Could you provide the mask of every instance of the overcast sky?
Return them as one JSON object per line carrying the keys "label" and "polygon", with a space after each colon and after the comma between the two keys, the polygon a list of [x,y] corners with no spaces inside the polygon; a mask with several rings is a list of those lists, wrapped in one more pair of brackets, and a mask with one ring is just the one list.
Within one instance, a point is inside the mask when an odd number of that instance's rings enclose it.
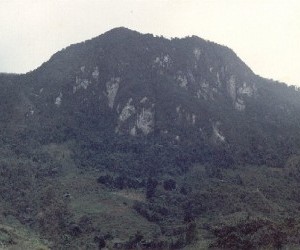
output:
{"label": "overcast sky", "polygon": [[247,64],[258,74],[264,77],[300,86],[300,0],[144,0],[0,0],[0,72],[8,72],[23,73],[35,69],[43,62],[48,60],[53,53],[71,44],[83,41],[101,34],[115,27],[123,26],[144,33],[151,33],[168,37],[183,37],[189,35],[195,35],[227,46],[233,49],[243,61]]}

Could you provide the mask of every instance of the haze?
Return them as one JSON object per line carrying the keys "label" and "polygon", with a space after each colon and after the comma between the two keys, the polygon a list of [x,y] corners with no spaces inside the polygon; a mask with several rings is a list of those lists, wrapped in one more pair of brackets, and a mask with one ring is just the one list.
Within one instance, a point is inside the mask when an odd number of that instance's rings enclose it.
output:
{"label": "haze", "polygon": [[300,2],[296,0],[178,0],[121,0],[15,0],[0,0],[0,72],[24,73],[34,69],[50,58],[52,54],[71,44],[80,42],[99,35],[115,27],[123,26],[144,33],[152,33],[170,38],[194,35],[225,45],[233,49],[244,62],[249,65],[256,74],[291,84],[300,86],[300,78],[299,74],[300,64],[300,17]]}

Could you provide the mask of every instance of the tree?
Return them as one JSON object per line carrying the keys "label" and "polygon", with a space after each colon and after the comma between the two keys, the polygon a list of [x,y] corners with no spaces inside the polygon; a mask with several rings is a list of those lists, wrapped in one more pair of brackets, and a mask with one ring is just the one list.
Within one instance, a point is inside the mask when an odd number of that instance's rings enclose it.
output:
{"label": "tree", "polygon": [[158,184],[158,181],[156,179],[148,178],[146,188],[146,198],[148,199],[152,198],[155,194],[156,188]]}
{"label": "tree", "polygon": [[164,181],[163,185],[165,190],[167,191],[171,191],[175,189],[176,187],[176,181],[172,180],[174,179],[170,179],[165,181]]}

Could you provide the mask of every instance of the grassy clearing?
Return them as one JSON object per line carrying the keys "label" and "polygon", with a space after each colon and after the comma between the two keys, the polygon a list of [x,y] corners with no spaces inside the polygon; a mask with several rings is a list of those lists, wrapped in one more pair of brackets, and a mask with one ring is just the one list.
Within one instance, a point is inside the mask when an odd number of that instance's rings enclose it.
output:
{"label": "grassy clearing", "polygon": [[30,231],[26,229],[21,225],[20,224],[17,228],[1,224],[0,225],[0,249],[9,250],[50,250],[50,248],[45,244],[48,242],[44,242],[35,235]]}
{"label": "grassy clearing", "polygon": [[126,240],[138,231],[142,233],[146,237],[150,237],[158,231],[159,231],[159,227],[154,223],[149,222],[144,218],[137,214],[135,210],[131,208],[135,201],[145,201],[145,195],[143,192],[135,190],[111,190],[102,186],[97,182],[97,178],[100,174],[100,172],[96,170],[92,170],[83,172],[80,170],[72,167],[65,175],[60,177],[59,181],[61,185],[61,189],[70,194],[69,202],[71,214],[74,214],[74,220],[77,221],[84,217],[89,217],[93,222],[94,227],[100,229],[102,233],[109,232],[121,240]]}

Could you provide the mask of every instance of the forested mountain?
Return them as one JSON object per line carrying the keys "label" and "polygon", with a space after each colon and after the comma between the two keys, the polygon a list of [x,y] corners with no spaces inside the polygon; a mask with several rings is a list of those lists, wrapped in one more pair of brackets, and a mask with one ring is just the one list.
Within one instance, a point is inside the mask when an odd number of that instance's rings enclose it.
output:
{"label": "forested mountain", "polygon": [[[286,244],[297,245],[299,204],[300,198],[297,194],[299,173],[300,119],[300,93],[296,87],[266,79],[257,75],[230,49],[195,36],[171,40],[149,34],[143,34],[124,28],[116,28],[85,42],[72,45],[54,54],[50,59],[35,70],[23,75],[0,74],[0,101],[1,157],[0,168],[3,225],[14,227],[19,224],[45,241],[43,247],[57,249],[100,249],[106,245],[110,248],[156,248],[209,247],[230,248],[273,247]],[[12,239],[4,242],[5,245],[24,244]],[[13,236],[3,229],[8,238]]]}

